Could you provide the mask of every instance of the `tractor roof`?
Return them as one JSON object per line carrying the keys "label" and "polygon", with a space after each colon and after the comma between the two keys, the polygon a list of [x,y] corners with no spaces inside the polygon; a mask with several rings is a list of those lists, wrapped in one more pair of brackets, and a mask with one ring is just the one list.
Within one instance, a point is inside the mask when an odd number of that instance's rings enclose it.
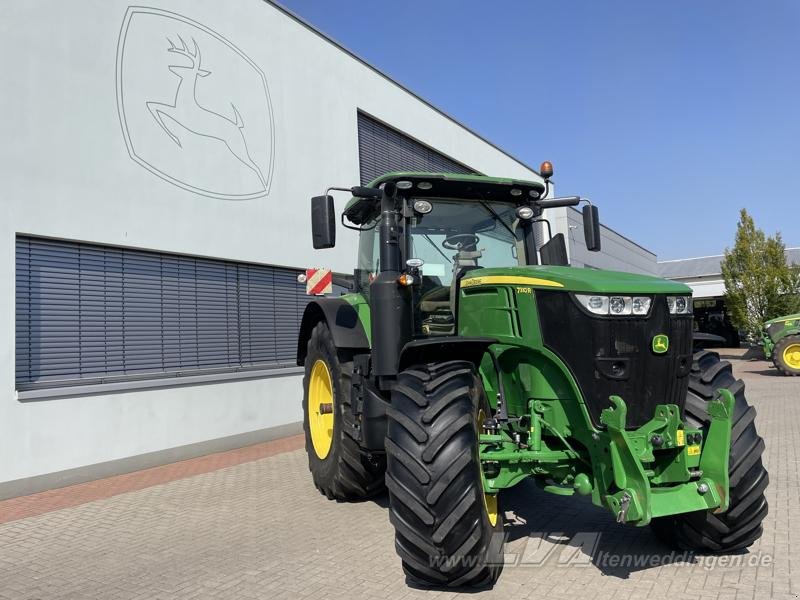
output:
{"label": "tractor roof", "polygon": [[[426,198],[448,198],[469,201],[505,201],[517,204],[534,196],[538,197],[546,191],[544,181],[530,181],[474,175],[446,173],[412,172],[392,172],[381,176],[370,182],[369,187],[378,187],[388,182],[410,182],[411,186],[397,191],[402,194]],[[351,222],[358,225],[366,222],[377,216],[381,200],[352,197],[345,208],[344,213]],[[430,189],[421,189],[417,186],[422,182],[431,183]]]}

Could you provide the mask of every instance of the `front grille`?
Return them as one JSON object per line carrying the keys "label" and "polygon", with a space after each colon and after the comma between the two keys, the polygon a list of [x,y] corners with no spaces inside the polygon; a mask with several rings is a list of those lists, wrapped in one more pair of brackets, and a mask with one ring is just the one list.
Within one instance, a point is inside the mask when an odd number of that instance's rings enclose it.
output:
{"label": "front grille", "polygon": [[[583,396],[593,423],[599,427],[601,410],[610,406],[609,395],[619,395],[628,407],[628,428],[640,427],[654,416],[654,407],[659,404],[677,404],[683,412],[692,360],[692,316],[674,316],[669,314],[665,296],[655,296],[650,314],[646,317],[603,317],[590,315],[580,307],[570,293],[564,292],[537,290],[536,297],[540,323],[544,345],[562,359],[577,382]],[[652,338],[659,333],[669,335],[669,349],[664,355],[652,352]]]}

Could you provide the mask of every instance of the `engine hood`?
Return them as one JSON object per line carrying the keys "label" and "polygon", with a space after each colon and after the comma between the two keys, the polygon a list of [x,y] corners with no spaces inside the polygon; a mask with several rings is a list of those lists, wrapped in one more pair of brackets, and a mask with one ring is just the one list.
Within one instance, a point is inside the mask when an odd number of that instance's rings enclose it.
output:
{"label": "engine hood", "polygon": [[469,287],[477,285],[508,284],[548,289],[561,289],[574,292],[610,294],[661,294],[692,295],[692,288],[680,283],[651,276],[622,272],[558,266],[527,266],[523,267],[489,268],[470,270],[461,281],[461,287]]}
{"label": "engine hood", "polygon": [[776,323],[780,323],[788,321],[796,321],[800,322],[800,313],[795,313],[795,314],[778,317],[767,321],[764,324],[765,326]]}

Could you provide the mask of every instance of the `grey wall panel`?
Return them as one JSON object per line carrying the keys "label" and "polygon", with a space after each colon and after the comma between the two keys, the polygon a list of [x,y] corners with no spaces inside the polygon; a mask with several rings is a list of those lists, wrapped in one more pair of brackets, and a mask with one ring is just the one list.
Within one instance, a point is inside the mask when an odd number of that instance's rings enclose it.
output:
{"label": "grey wall panel", "polygon": [[299,323],[307,298],[295,270],[266,266],[20,236],[16,239],[16,383],[18,389],[94,383],[107,377],[176,374],[186,375],[199,370],[222,370],[293,364]]}
{"label": "grey wall panel", "polygon": [[[601,224],[601,252],[589,252],[586,247],[583,232],[583,221],[581,212],[572,208],[566,208],[566,220],[567,230],[563,231],[567,237],[571,264],[578,267],[586,267],[598,269],[613,270],[653,275],[657,275],[657,268],[656,255],[638,244],[605,226]],[[602,205],[600,209],[602,220]]]}

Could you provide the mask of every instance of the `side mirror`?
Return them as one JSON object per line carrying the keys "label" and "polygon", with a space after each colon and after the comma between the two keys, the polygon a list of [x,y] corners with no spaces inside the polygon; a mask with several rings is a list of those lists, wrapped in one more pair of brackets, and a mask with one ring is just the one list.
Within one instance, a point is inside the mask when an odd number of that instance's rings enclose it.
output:
{"label": "side mirror", "polygon": [[312,245],[314,249],[320,249],[331,248],[335,246],[336,230],[335,214],[333,197],[329,195],[319,196],[311,198]]}
{"label": "side mirror", "polygon": [[597,206],[587,204],[582,209],[584,232],[586,246],[589,251],[598,252],[601,248],[601,240],[599,214]]}

